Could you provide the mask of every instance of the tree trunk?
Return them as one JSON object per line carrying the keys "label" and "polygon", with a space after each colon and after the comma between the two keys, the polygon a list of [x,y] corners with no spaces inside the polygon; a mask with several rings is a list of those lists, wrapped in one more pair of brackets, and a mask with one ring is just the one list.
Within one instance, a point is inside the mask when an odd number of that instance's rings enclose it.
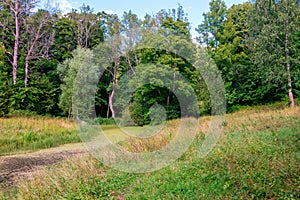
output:
{"label": "tree trunk", "polygon": [[170,98],[171,94],[170,95],[171,92],[169,90],[167,98],[166,106],[169,106],[170,102]]}
{"label": "tree trunk", "polygon": [[26,57],[25,64],[25,72],[24,85],[25,89],[28,85],[28,81],[29,71],[29,61]]}
{"label": "tree trunk", "polygon": [[133,73],[135,76],[136,74],[133,67],[132,67],[130,59],[130,57],[127,53],[126,57],[129,67]]}
{"label": "tree trunk", "polygon": [[13,61],[12,66],[13,64],[13,81],[14,85],[16,84],[17,80],[18,61],[18,54],[19,46],[20,32],[19,15],[19,1],[17,0],[15,3],[14,13],[15,15],[15,33],[14,35],[15,39],[14,44]]}
{"label": "tree trunk", "polygon": [[285,28],[286,32],[285,36],[286,36],[285,40],[285,44],[286,60],[286,67],[288,79],[288,94],[290,102],[290,107],[293,108],[295,107],[295,104],[292,89],[292,82],[290,68],[289,50],[288,46],[289,42],[289,30],[288,32],[289,22],[287,18],[286,21],[286,26]]}
{"label": "tree trunk", "polygon": [[110,110],[110,106],[108,105],[106,116],[107,120],[109,118]]}
{"label": "tree trunk", "polygon": [[[295,107],[294,97],[293,96],[292,88],[290,88],[289,91],[290,107],[293,108]],[[291,82],[291,80],[289,77],[289,82]]]}
{"label": "tree trunk", "polygon": [[109,107],[110,109],[112,114],[112,118],[115,118],[115,112],[113,106],[113,102],[114,92],[114,88],[109,97]]}
{"label": "tree trunk", "polygon": [[68,120],[71,119],[71,115],[73,115],[71,113],[72,109],[73,108],[69,107],[68,112]]}
{"label": "tree trunk", "polygon": [[112,91],[109,97],[109,106],[112,114],[112,118],[115,118],[115,113],[113,105],[113,99],[115,92],[117,80],[118,71],[117,66],[117,62],[115,62],[114,65],[113,81],[113,84]]}

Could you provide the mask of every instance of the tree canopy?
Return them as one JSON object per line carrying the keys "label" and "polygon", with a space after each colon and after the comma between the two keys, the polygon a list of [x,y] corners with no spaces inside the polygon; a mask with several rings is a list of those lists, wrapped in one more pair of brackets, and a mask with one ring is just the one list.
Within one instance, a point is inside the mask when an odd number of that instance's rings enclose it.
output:
{"label": "tree canopy", "polygon": [[[72,107],[73,95],[83,96],[93,93],[93,104],[83,104],[88,108],[95,107],[96,115],[100,117],[115,118],[129,113],[137,124],[142,125],[150,123],[152,109],[158,109],[157,104],[161,105],[160,109],[165,109],[166,118],[171,119],[180,117],[182,109],[177,95],[190,95],[192,90],[197,98],[197,109],[203,114],[211,112],[211,93],[208,83],[212,84],[194,67],[197,56],[204,56],[205,51],[211,59],[204,58],[200,65],[208,71],[214,71],[216,66],[223,79],[226,92],[226,99],[229,110],[233,110],[239,106],[263,104],[278,101],[287,101],[291,108],[295,106],[295,100],[300,97],[300,1],[290,0],[269,1],[257,0],[227,7],[223,0],[211,0],[209,12],[203,14],[204,19],[197,27],[197,42],[192,40],[191,26],[186,12],[182,5],[172,9],[163,9],[155,14],[147,14],[141,19],[131,11],[125,11],[122,16],[106,13],[102,11],[96,12],[88,5],[83,5],[76,10],[64,14],[54,9],[45,8],[37,10],[38,2],[34,0],[18,1],[0,1],[0,115],[4,116],[17,110],[22,110],[44,115],[64,116],[75,117],[81,112],[79,107]],[[94,78],[100,73],[95,87],[76,87],[76,79],[89,83],[90,78]],[[131,97],[127,102],[116,100],[121,90]],[[160,86],[164,77],[168,77],[172,82],[166,82],[167,86]],[[147,78],[152,76],[147,84],[137,77]],[[127,75],[126,89],[121,84]],[[191,114],[195,109],[192,105],[186,115]],[[92,113],[85,113],[86,117]]]}

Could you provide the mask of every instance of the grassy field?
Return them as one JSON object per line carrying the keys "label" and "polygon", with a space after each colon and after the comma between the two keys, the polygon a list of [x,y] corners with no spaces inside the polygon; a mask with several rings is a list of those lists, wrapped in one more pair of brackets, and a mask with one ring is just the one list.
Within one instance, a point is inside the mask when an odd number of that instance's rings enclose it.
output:
{"label": "grassy field", "polygon": [[[65,119],[58,119],[46,117],[12,117],[10,118],[0,118],[0,156],[28,152],[55,147],[65,144],[81,142],[81,140],[78,134],[78,129],[77,125],[69,120]],[[101,127],[105,132],[109,139],[115,142],[125,140],[129,136],[124,135],[122,131],[116,128],[116,125],[105,125]],[[130,134],[135,135],[143,131],[144,127],[124,127],[123,130],[130,133]]]}
{"label": "grassy field", "polygon": [[[300,199],[300,108],[292,109],[279,109],[273,106],[265,106],[246,109],[227,115],[223,135],[214,149],[207,157],[200,159],[198,153],[198,147],[202,142],[209,123],[209,117],[203,117],[197,138],[189,149],[183,156],[170,166],[158,171],[144,174],[133,174],[116,171],[105,166],[92,157],[80,156],[38,172],[31,181],[21,181],[13,197],[1,197],[5,199],[15,198],[22,199],[291,199]],[[168,141],[167,137],[170,131],[175,131],[175,127],[163,130],[161,135],[153,139],[141,140],[129,138],[120,144],[130,151],[144,151],[152,148],[156,149]],[[118,132],[111,126],[109,130],[113,137],[118,137]],[[176,126],[179,122],[176,120],[169,122],[170,127]]]}
{"label": "grassy field", "polygon": [[26,151],[38,150],[39,149],[54,147],[64,144],[69,143],[80,142],[80,139],[77,134],[77,130],[75,124],[67,120],[63,119],[56,119],[44,117],[14,117],[10,118],[0,118],[0,156],[2,155],[18,153]]}

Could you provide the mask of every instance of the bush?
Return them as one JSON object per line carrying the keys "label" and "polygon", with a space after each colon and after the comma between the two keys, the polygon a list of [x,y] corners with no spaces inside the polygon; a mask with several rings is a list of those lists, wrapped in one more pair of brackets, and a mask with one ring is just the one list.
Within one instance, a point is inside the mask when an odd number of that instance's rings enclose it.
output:
{"label": "bush", "polygon": [[35,82],[31,82],[29,86],[25,88],[24,87],[21,82],[14,86],[13,89],[13,95],[11,95],[10,100],[10,107],[14,110],[22,110],[32,112],[41,115],[49,114],[55,106],[56,102],[52,100],[55,99],[55,93],[56,89],[53,88],[52,84],[45,75],[41,77],[37,78]]}
{"label": "bush", "polygon": [[10,97],[12,94],[12,90],[10,86],[7,82],[7,81],[2,77],[6,75],[5,74],[0,72],[0,117],[6,116],[10,111]]}

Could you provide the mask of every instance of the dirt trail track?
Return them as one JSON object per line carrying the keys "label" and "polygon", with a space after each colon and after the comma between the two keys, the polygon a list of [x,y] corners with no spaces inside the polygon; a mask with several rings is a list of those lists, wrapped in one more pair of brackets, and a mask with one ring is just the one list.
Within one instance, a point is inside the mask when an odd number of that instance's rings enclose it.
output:
{"label": "dirt trail track", "polygon": [[82,144],[70,144],[59,147],[43,150],[32,153],[28,153],[20,154],[9,156],[4,156],[0,157],[0,190],[8,188],[16,184],[20,178],[30,178],[35,171],[47,166],[54,164],[67,159],[73,156],[80,155],[88,152],[87,151]]}

